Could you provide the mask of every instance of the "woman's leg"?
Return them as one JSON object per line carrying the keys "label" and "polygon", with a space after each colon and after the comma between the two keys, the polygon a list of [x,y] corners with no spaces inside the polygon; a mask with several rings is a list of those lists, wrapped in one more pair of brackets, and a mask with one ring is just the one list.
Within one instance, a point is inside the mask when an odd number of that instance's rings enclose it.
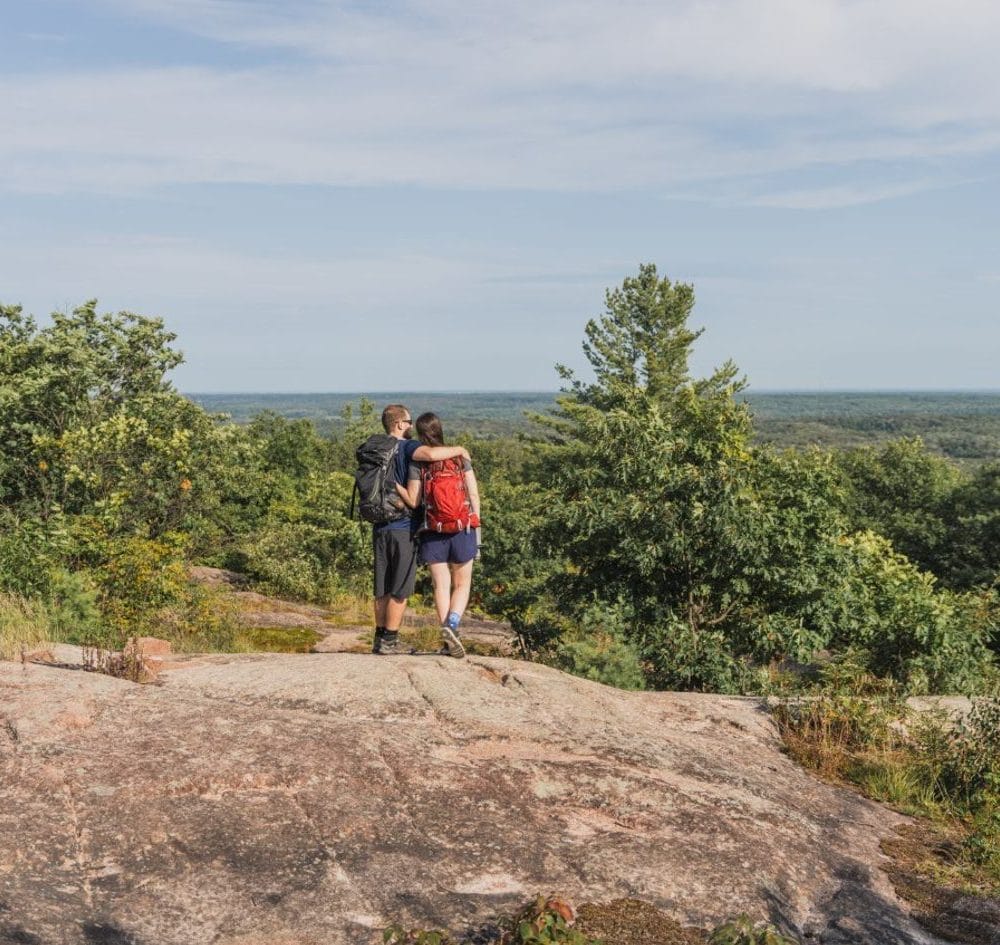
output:
{"label": "woman's leg", "polygon": [[433,584],[435,607],[440,622],[444,622],[447,618],[452,595],[451,573],[447,562],[432,562],[428,564]]}
{"label": "woman's leg", "polygon": [[473,564],[473,559],[460,564],[456,563],[449,564],[450,574],[450,598],[448,606],[448,611],[457,613],[461,617],[464,613],[470,599]]}

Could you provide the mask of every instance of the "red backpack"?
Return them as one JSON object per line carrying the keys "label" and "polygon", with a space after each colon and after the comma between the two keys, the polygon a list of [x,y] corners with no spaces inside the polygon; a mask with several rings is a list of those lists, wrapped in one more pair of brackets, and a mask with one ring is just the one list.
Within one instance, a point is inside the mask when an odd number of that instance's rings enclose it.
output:
{"label": "red backpack", "polygon": [[424,526],[426,530],[442,533],[456,533],[478,525],[477,517],[473,513],[465,482],[462,459],[454,458],[447,460],[429,463],[421,467],[421,474],[425,519]]}

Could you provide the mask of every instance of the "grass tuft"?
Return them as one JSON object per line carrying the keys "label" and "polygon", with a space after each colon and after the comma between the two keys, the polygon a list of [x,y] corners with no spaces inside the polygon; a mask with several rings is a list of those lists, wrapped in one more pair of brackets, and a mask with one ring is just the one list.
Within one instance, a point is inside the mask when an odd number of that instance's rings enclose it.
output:
{"label": "grass tuft", "polygon": [[16,594],[0,592],[0,660],[19,660],[25,652],[35,648],[51,639],[51,629],[48,611],[42,603],[28,599]]}
{"label": "grass tuft", "polygon": [[[976,699],[966,718],[957,720],[941,712],[915,712],[890,694],[860,695],[855,693],[829,692],[818,696],[789,700],[775,707],[774,715],[787,750],[794,759],[826,779],[854,785],[866,795],[909,814],[925,818],[929,831],[941,840],[928,846],[928,858],[918,869],[935,881],[992,895],[1000,894],[1000,815],[996,812],[1000,793],[1000,700],[990,698]],[[935,845],[948,855],[935,855]]]}

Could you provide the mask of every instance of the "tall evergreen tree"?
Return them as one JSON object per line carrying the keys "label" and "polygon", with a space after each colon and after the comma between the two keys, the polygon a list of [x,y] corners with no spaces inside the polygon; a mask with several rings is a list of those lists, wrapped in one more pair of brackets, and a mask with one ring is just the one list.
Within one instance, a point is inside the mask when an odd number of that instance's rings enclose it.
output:
{"label": "tall evergreen tree", "polygon": [[559,495],[547,532],[572,564],[562,591],[565,600],[614,600],[628,615],[631,637],[653,668],[654,682],[661,685],[705,686],[732,685],[735,671],[733,629],[753,606],[747,564],[759,546],[758,502],[752,480],[751,427],[747,407],[733,396],[743,386],[731,361],[703,380],[690,378],[690,349],[701,333],[687,327],[695,299],[692,287],[660,278],[654,265],[642,265],[638,274],[607,294],[605,315],[587,323],[584,352],[595,374],[592,382],[582,381],[566,368],[559,368],[568,385],[560,401],[559,427],[568,444],[550,470]]}

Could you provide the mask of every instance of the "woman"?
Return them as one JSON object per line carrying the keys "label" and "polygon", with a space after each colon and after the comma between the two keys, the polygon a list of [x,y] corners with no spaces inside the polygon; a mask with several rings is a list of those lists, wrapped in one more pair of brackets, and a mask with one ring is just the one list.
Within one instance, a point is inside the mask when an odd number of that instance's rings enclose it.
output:
{"label": "woman", "polygon": [[[397,484],[397,489],[404,502],[412,509],[424,502],[424,527],[420,536],[419,560],[428,565],[432,578],[436,610],[442,626],[443,648],[449,655],[460,658],[466,654],[460,639],[459,626],[470,597],[473,563],[477,554],[480,501],[476,477],[469,460],[455,459],[431,463],[410,463],[406,489]],[[445,446],[441,421],[436,414],[428,412],[416,418],[416,432],[422,444],[429,446]]]}

